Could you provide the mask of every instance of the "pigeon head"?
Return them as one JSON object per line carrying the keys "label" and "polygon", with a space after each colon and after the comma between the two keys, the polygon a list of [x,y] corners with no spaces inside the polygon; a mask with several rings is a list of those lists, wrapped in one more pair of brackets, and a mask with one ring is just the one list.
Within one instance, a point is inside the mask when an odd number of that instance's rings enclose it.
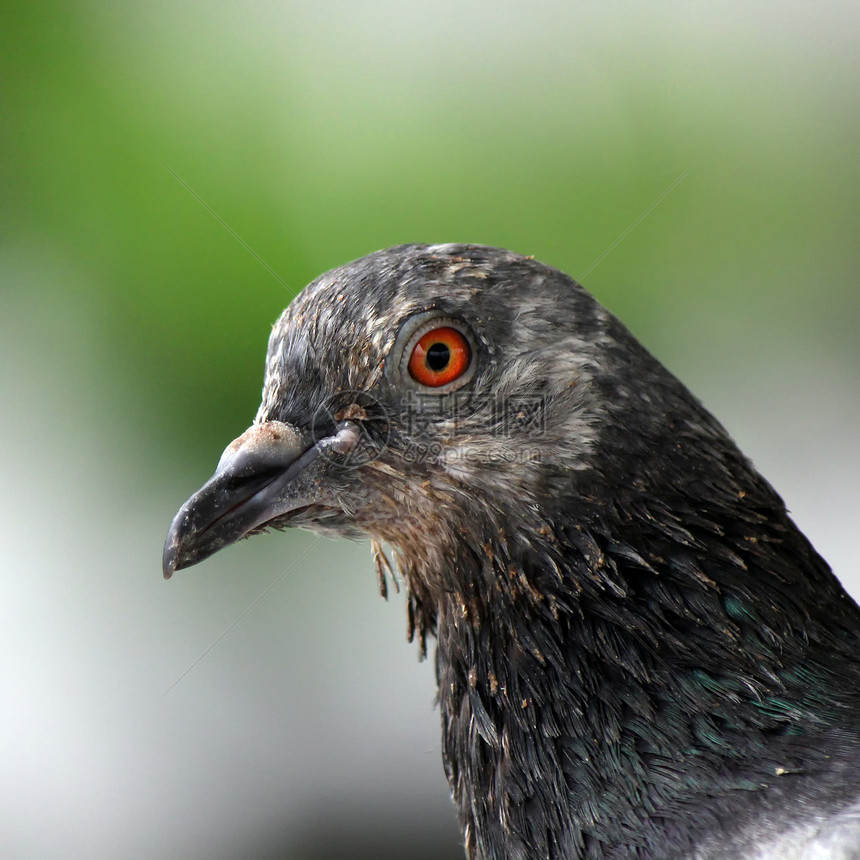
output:
{"label": "pigeon head", "polygon": [[511,529],[530,510],[536,520],[598,483],[606,491],[648,468],[641,455],[665,444],[657,439],[673,429],[666,416],[678,394],[626,330],[581,287],[565,275],[528,258],[498,249],[469,245],[409,246],[379,252],[320,276],[298,296],[275,325],[269,343],[262,403],[252,427],[228,446],[211,481],[179,512],[165,549],[165,573],[194,564],[230,542],[270,527],[299,526],[350,537],[365,535],[390,544],[401,557],[440,565],[439,556],[455,551],[465,522],[489,517]]}
{"label": "pigeon head", "polygon": [[589,295],[567,277],[525,257],[487,247],[449,245],[403,247],[377,253],[322,276],[300,294],[276,324],[270,338],[262,403],[252,427],[228,447],[211,482],[178,515],[164,554],[166,573],[201,560],[225,544],[264,528],[296,525],[348,536],[368,535],[417,556],[447,551],[476,500],[503,520],[539,503],[559,480],[590,471],[613,396],[626,399],[625,408],[636,410],[637,390],[609,392],[605,378],[617,324]]}

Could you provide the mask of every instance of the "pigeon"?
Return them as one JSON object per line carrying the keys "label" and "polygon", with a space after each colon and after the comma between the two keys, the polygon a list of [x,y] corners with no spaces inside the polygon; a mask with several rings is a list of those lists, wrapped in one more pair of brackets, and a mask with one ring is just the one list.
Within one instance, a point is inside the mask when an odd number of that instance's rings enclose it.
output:
{"label": "pigeon", "polygon": [[166,577],[249,535],[295,526],[349,538],[369,537],[380,582],[404,583],[410,635],[423,652],[434,638],[444,766],[470,860],[847,860],[860,858],[860,609],[790,518],[780,497],[699,401],[578,283],[558,270],[507,250],[469,244],[407,245],[379,251],[322,275],[301,292],[275,324],[269,341],[261,406],[250,428],[227,447],[212,478],[180,509],[169,530],[162,563]]}

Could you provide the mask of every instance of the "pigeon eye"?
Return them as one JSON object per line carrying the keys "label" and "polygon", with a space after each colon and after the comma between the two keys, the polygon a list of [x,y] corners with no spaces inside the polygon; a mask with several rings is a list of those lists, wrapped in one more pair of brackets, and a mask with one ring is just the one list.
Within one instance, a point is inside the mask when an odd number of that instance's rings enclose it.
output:
{"label": "pigeon eye", "polygon": [[413,391],[417,389],[423,393],[444,396],[459,390],[469,384],[477,372],[480,359],[477,340],[470,326],[458,318],[443,315],[436,309],[431,309],[407,318],[402,325],[392,345],[387,364],[387,376],[397,384]]}
{"label": "pigeon eye", "polygon": [[461,332],[450,326],[443,326],[429,330],[421,336],[413,347],[408,362],[408,370],[413,379],[425,386],[436,388],[447,385],[461,378],[469,369],[472,363],[472,352],[469,342]]}

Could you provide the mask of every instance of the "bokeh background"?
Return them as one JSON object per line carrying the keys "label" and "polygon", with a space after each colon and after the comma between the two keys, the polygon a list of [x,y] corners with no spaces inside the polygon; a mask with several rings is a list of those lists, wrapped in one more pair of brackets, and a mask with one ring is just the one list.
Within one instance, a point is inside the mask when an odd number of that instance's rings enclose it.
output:
{"label": "bokeh background", "polygon": [[850,2],[595,3],[329,2],[56,2],[3,4],[0,238],[0,536],[0,855],[8,860],[178,858],[454,858],[462,855],[441,766],[431,664],[406,643],[402,599],[379,600],[366,545],[329,542],[301,532],[243,542],[165,584],[158,569],[164,532],[179,504],[210,474],[224,445],[246,427],[256,410],[268,328],[297,290],[322,271],[378,248],[409,241],[473,241],[510,247],[583,277],[584,283],[714,410],[785,497],[796,518],[856,595],[860,593],[858,514],[860,131],[860,6]]}

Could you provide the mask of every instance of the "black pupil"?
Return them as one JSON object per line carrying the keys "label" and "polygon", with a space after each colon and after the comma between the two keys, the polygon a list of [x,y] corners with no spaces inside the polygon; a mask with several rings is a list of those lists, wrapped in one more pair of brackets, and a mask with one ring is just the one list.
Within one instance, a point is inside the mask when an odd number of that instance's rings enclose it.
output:
{"label": "black pupil", "polygon": [[431,345],[427,351],[426,356],[426,363],[429,369],[435,372],[439,372],[446,368],[450,361],[451,355],[449,347],[443,343],[438,342]]}

